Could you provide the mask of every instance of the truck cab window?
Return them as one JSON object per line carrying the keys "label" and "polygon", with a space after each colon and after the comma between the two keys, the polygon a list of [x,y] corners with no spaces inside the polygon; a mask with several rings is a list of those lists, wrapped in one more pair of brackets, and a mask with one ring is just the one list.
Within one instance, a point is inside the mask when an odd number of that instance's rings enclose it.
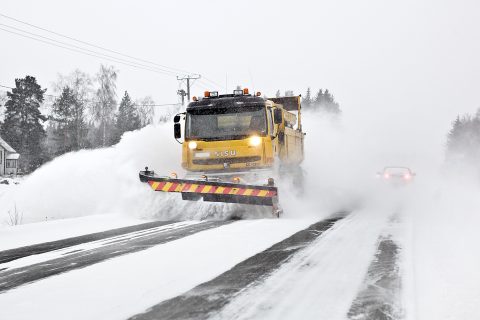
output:
{"label": "truck cab window", "polygon": [[275,135],[275,129],[273,120],[273,116],[272,109],[270,108],[268,108],[267,114],[267,118],[269,125],[269,131],[271,136],[274,137]]}

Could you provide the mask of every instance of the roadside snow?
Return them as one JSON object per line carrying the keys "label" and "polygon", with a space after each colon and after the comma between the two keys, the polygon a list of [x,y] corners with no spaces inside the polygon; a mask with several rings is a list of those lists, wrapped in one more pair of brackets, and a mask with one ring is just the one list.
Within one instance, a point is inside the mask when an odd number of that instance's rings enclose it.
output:
{"label": "roadside snow", "polygon": [[419,319],[480,319],[480,253],[478,247],[480,243],[480,233],[478,229],[480,224],[480,188],[476,185],[472,185],[465,182],[439,181],[435,188],[429,188],[423,193],[424,197],[423,201],[416,201],[409,211],[409,231],[410,237],[408,245],[408,282],[410,297],[408,313],[408,319],[414,320]]}
{"label": "roadside snow", "polygon": [[24,178],[22,177],[18,177],[12,178],[8,177],[0,176],[0,197],[5,193],[11,190],[19,185]]}
{"label": "roadside snow", "polygon": [[144,223],[151,221],[120,215],[107,214],[105,215],[95,215],[84,217],[46,221],[28,224],[13,226],[0,226],[0,251],[29,245],[63,239],[77,236],[92,233]]}
{"label": "roadside snow", "polygon": [[138,313],[159,302],[183,293],[197,285],[213,278],[247,258],[269,247],[273,244],[312,224],[315,220],[261,219],[238,222],[202,232],[139,252],[119,257],[81,269],[55,276],[11,290],[0,295],[0,319],[18,320],[23,319],[32,319],[32,314],[38,319],[72,319],[100,319],[104,320],[125,319]]}

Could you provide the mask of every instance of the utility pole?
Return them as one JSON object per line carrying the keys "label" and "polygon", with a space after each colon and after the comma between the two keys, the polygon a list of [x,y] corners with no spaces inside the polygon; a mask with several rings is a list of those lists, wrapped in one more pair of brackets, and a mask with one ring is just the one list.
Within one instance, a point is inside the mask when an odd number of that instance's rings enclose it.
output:
{"label": "utility pole", "polygon": [[185,97],[187,94],[184,89],[180,89],[178,90],[177,91],[177,96],[178,94],[181,98],[182,104],[183,107],[185,104]]}
{"label": "utility pole", "polygon": [[187,88],[187,97],[189,102],[191,98],[190,91],[190,87],[191,85],[190,80],[194,80],[202,78],[201,77],[201,75],[194,75],[192,76],[188,75],[181,78],[177,76],[177,80],[180,81],[186,80]]}

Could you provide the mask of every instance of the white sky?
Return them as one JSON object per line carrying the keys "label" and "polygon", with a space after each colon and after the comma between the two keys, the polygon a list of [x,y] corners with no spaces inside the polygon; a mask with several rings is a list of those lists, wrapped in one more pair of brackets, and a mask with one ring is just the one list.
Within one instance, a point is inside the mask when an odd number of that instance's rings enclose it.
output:
{"label": "white sky", "polygon": [[[277,89],[290,89],[302,94],[308,85],[315,89],[328,87],[335,95],[345,113],[350,115],[375,114],[394,117],[431,119],[444,132],[457,113],[474,112],[480,105],[480,5],[478,1],[457,0],[453,1],[424,0],[332,1],[199,1],[191,0],[169,1],[94,1],[29,0],[25,1],[2,1],[0,12],[27,22],[114,50],[161,64],[199,73],[223,85],[227,77],[229,90],[239,84],[273,95]],[[77,68],[92,74],[96,72],[102,60],[22,38],[0,30],[0,84],[13,86],[14,78],[35,75],[42,86],[50,88],[58,73],[68,73]],[[116,64],[119,70],[118,93],[128,90],[133,97],[152,95],[157,103],[177,102],[178,83],[175,78]],[[196,85],[192,92],[200,96],[205,88]],[[0,17],[0,23],[24,27]]]}

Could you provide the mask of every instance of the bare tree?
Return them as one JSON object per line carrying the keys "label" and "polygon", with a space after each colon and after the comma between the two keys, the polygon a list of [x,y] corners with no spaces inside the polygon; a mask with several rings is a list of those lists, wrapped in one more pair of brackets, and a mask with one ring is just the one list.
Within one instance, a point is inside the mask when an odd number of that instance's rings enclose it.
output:
{"label": "bare tree", "polygon": [[[74,120],[75,126],[73,126],[75,130],[74,134],[79,148],[85,147],[86,131],[85,124],[92,120],[92,114],[89,115],[87,111],[92,110],[93,92],[94,94],[92,77],[88,74],[78,69],[77,69],[67,75],[58,74],[57,81],[52,84],[53,90],[58,96],[61,96],[67,87],[72,94],[75,101],[75,108],[72,115]],[[52,112],[54,111],[56,100],[52,106]]]}
{"label": "bare tree", "polygon": [[158,122],[162,123],[163,122],[170,122],[173,117],[176,114],[181,111],[180,110],[181,104],[176,104],[178,105],[173,105],[169,106],[159,107],[158,111],[155,116],[158,120]]}
{"label": "bare tree", "polygon": [[78,69],[74,70],[74,71],[67,75],[58,74],[58,77],[56,82],[52,84],[53,90],[56,94],[56,95],[60,95],[65,87],[69,87],[73,92],[75,94],[75,98],[84,105],[87,106],[92,102],[94,90],[92,77],[88,74]]}
{"label": "bare tree", "polygon": [[7,100],[7,94],[2,92],[0,92],[0,123],[3,120],[4,116],[4,105]]}
{"label": "bare tree", "polygon": [[152,123],[153,123],[154,115],[155,115],[155,111],[153,106],[155,103],[151,96],[147,96],[142,99],[137,99],[135,103],[136,110],[141,122],[141,126],[143,127]]}
{"label": "bare tree", "polygon": [[14,211],[8,210],[8,218],[6,221],[7,225],[14,226],[21,224],[23,219],[23,213],[18,210],[16,205],[15,203],[13,210]]}
{"label": "bare tree", "polygon": [[117,70],[112,66],[101,65],[100,69],[96,76],[96,80],[99,86],[96,92],[95,99],[92,110],[93,116],[96,121],[100,123],[102,134],[102,146],[107,146],[107,125],[111,124],[114,118],[114,113],[116,109],[116,88]]}

